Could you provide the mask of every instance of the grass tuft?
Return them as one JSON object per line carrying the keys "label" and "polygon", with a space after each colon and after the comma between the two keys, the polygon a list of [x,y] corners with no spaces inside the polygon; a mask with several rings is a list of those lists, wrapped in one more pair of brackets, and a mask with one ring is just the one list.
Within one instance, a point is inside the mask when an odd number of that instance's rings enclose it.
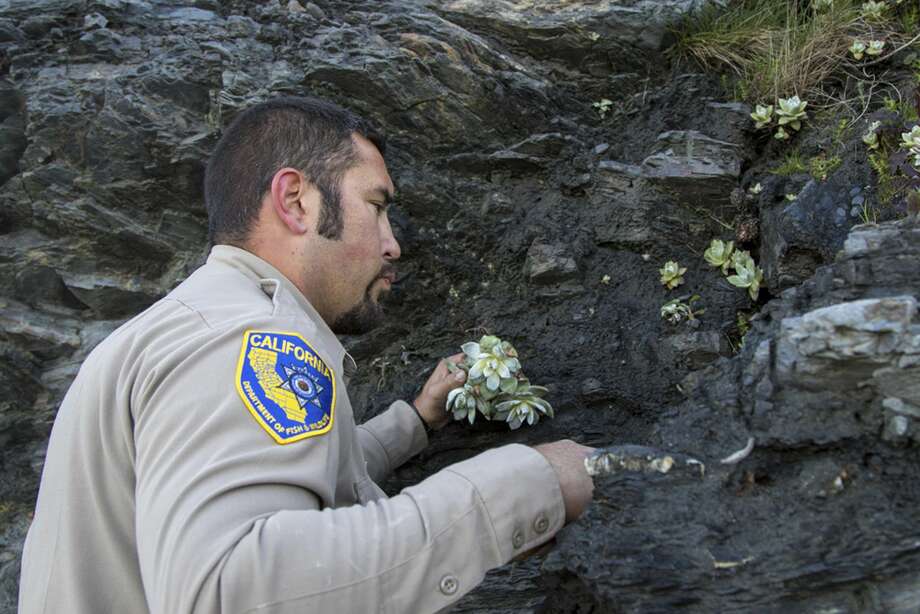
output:
{"label": "grass tuft", "polygon": [[869,19],[862,14],[862,1],[834,0],[830,7],[821,7],[808,0],[739,0],[724,8],[711,6],[687,20],[677,32],[677,42],[670,52],[679,58],[696,60],[706,70],[728,70],[735,75],[735,97],[754,103],[772,102],[781,97],[796,95],[813,102],[828,102],[825,87],[846,80],[847,74],[862,72],[872,59],[855,60],[848,50],[854,39],[885,41],[887,53],[908,42],[916,33],[917,9],[890,3],[886,16],[881,21]]}

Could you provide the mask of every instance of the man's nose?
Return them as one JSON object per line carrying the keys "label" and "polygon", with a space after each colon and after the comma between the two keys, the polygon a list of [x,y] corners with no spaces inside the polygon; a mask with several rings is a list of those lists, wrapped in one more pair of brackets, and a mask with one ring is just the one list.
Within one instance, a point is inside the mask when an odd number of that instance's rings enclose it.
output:
{"label": "man's nose", "polygon": [[385,218],[382,246],[384,259],[390,261],[399,259],[401,255],[401,249],[399,244],[394,235],[388,218]]}

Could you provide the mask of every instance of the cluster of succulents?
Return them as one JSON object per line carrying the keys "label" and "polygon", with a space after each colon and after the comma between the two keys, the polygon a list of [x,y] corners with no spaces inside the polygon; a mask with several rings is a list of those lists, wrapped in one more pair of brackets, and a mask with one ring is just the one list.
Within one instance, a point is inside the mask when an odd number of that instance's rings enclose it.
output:
{"label": "cluster of succulents", "polygon": [[913,157],[913,165],[919,169],[920,169],[920,125],[914,125],[910,132],[901,133],[901,147],[907,150],[909,155]]}
{"label": "cluster of succulents", "polygon": [[663,304],[660,311],[661,317],[672,324],[677,324],[684,320],[695,320],[697,316],[704,314],[706,309],[701,309],[695,310],[693,306],[700,299],[700,295],[691,295],[673,299]]}
{"label": "cluster of succulents", "polygon": [[[749,295],[752,300],[756,300],[759,294],[759,290],[763,279],[763,272],[755,263],[749,252],[745,250],[736,250],[732,241],[726,243],[717,239],[713,239],[709,247],[704,253],[704,258],[710,265],[720,268],[730,284],[740,288],[747,289]],[[734,269],[734,274],[730,274],[731,269]]]}
{"label": "cluster of succulents", "polygon": [[773,137],[782,140],[788,139],[790,135],[785,128],[797,131],[801,128],[801,122],[808,117],[805,109],[808,103],[797,96],[778,99],[774,114],[774,105],[755,105],[755,111],[749,115],[755,122],[755,126],[759,129],[769,126],[772,122],[775,114],[777,122],[777,129]]}
{"label": "cluster of succulents", "polygon": [[492,335],[485,335],[478,342],[469,342],[462,345],[464,357],[457,365],[447,364],[450,370],[455,371],[459,369],[466,372],[467,378],[463,387],[452,390],[447,397],[447,409],[457,421],[466,419],[472,425],[478,412],[487,420],[506,421],[513,430],[525,423],[535,425],[543,415],[553,417],[554,413],[550,403],[543,398],[548,389],[530,383],[523,373],[517,352],[510,343]]}
{"label": "cluster of succulents", "polygon": [[667,261],[663,267],[659,269],[660,277],[660,282],[669,290],[670,290],[684,283],[683,274],[687,271],[686,267],[680,267],[676,261]]}
{"label": "cluster of succulents", "polygon": [[881,40],[872,40],[867,43],[859,39],[854,39],[853,42],[848,50],[856,60],[861,60],[866,55],[872,57],[880,55],[883,51],[885,46],[885,42]]}

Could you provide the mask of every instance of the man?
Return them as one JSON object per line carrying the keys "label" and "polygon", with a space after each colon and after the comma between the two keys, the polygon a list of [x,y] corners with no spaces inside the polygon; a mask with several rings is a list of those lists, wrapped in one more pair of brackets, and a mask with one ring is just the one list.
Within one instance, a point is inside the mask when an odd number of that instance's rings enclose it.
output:
{"label": "man", "polygon": [[443,408],[447,391],[463,383],[440,364],[412,406],[402,400],[357,428],[344,384],[349,358],[333,333],[369,331],[382,317],[379,296],[391,286],[400,248],[391,231],[386,212],[395,192],[382,157],[383,144],[366,123],[340,107],[313,99],[280,98],[244,111],[225,132],[209,163],[204,184],[213,248],[205,265],[163,299],[117,330],[88,356],[59,411],[51,437],[34,521],[25,545],[20,593],[20,613],[191,612],[433,612],[445,608],[474,587],[487,571],[549,540],[566,521],[577,517],[591,498],[591,483],[581,462],[589,449],[567,441],[534,448],[512,444],[457,463],[388,500],[376,483],[427,444],[426,426],[437,430],[449,420]]}

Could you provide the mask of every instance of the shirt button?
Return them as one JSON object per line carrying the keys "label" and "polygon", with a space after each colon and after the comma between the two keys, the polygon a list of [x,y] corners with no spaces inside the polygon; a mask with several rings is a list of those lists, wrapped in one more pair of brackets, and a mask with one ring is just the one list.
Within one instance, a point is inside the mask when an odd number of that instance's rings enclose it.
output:
{"label": "shirt button", "polygon": [[446,595],[452,595],[456,593],[459,587],[459,581],[454,575],[448,574],[443,577],[440,582],[439,587],[442,593]]}
{"label": "shirt button", "polygon": [[545,515],[541,514],[536,517],[536,518],[533,524],[534,529],[537,533],[541,534],[546,532],[549,526],[549,522]]}
{"label": "shirt button", "polygon": [[519,548],[523,545],[524,541],[524,536],[521,530],[517,528],[514,532],[512,536],[512,544],[515,549]]}

